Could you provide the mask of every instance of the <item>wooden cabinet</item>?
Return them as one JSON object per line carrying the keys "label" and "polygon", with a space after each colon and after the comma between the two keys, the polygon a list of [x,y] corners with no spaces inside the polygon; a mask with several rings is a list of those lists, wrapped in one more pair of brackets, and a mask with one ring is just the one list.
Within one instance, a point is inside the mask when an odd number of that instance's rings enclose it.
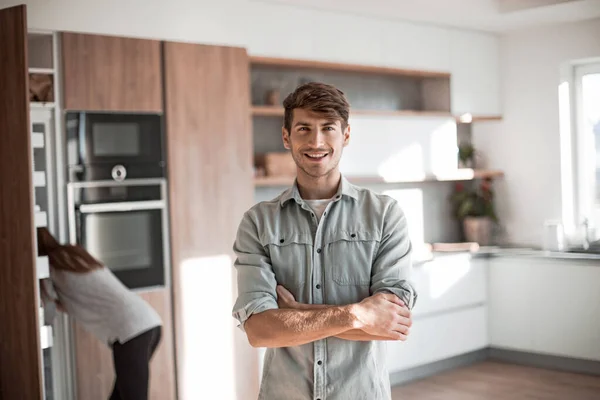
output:
{"label": "wooden cabinet", "polygon": [[61,36],[62,53],[64,109],[71,110],[151,112],[162,112],[161,65],[160,41],[63,32]]}
{"label": "wooden cabinet", "polygon": [[[107,399],[112,391],[114,382],[114,368],[111,350],[105,344],[100,342],[94,337],[76,325],[74,338],[76,365],[77,399],[102,400]],[[143,292],[138,294],[157,311],[163,321],[163,325],[161,342],[151,362],[149,398],[153,400],[172,400],[176,398],[175,389],[174,350],[170,290],[166,287],[165,289]]]}
{"label": "wooden cabinet", "polygon": [[[164,46],[164,55],[168,161],[170,200],[171,251],[172,255],[179,395],[183,399],[203,398],[211,395],[223,398],[234,397],[233,389],[254,400],[258,394],[258,376],[256,355],[250,348],[243,334],[237,331],[230,313],[236,290],[232,247],[238,225],[245,211],[253,204],[252,141],[250,119],[250,90],[248,58],[245,49],[169,42]],[[222,382],[229,380],[237,385],[237,391],[233,385],[224,387]],[[219,358],[212,361],[206,356]]]}
{"label": "wooden cabinet", "polygon": [[0,202],[0,291],[2,298],[0,304],[0,399],[42,399],[41,351],[39,331],[37,279],[34,252],[34,233],[31,141],[29,119],[27,48],[26,33],[27,25],[25,5],[0,10]]}

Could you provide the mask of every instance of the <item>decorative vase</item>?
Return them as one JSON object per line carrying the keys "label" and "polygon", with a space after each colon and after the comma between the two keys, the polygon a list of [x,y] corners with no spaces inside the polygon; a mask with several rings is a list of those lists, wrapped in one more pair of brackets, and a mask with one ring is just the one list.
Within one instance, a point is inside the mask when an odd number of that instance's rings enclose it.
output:
{"label": "decorative vase", "polygon": [[267,92],[265,98],[265,104],[271,106],[279,105],[280,101],[280,91],[276,89],[272,89],[268,91]]}
{"label": "decorative vase", "polygon": [[491,240],[492,232],[493,221],[488,217],[465,217],[463,221],[463,226],[466,242],[473,242],[477,243],[482,246],[486,246],[491,244]]}

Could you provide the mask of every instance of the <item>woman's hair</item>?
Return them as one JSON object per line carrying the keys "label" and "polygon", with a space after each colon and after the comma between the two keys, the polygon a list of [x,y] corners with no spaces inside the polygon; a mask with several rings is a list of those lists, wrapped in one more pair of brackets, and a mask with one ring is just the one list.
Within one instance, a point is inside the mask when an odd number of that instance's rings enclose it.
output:
{"label": "woman's hair", "polygon": [[80,273],[85,273],[97,269],[103,268],[103,264],[92,256],[83,248],[77,245],[61,245],[46,228],[37,228],[38,250],[39,256],[48,256],[50,264],[54,269]]}

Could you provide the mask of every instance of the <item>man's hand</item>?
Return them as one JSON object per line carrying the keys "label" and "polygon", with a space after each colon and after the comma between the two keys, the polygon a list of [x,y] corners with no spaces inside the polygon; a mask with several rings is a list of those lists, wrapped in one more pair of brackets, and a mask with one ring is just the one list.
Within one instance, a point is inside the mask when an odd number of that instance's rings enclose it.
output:
{"label": "man's hand", "polygon": [[[336,337],[348,340],[406,340],[409,332],[409,328],[412,324],[411,313],[402,301],[396,295],[380,293],[365,299],[360,303],[353,305],[353,311],[362,327],[337,336]],[[298,303],[292,293],[287,290],[284,286],[278,285],[276,289],[278,296],[278,304],[281,309],[317,309],[331,307],[328,305],[315,305]]]}
{"label": "man's hand", "polygon": [[280,309],[301,309],[301,303],[298,303],[292,293],[287,290],[284,286],[278,285],[276,289],[277,295],[278,295],[277,302]]}
{"label": "man's hand", "polygon": [[356,328],[374,336],[388,337],[397,340],[406,340],[409,332],[409,328],[412,324],[411,313],[402,301],[395,294],[377,293],[354,305],[351,311],[358,321]]}

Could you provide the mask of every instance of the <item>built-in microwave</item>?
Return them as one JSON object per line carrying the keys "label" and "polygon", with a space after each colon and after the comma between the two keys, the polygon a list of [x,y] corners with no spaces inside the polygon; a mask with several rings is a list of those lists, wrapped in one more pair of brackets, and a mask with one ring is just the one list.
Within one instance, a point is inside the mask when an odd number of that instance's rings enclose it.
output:
{"label": "built-in microwave", "polygon": [[83,182],[73,182],[68,184],[69,233],[71,243],[76,243],[84,247],[114,273],[128,288],[135,289],[169,285],[167,281],[170,262],[168,238],[168,213],[165,179],[143,179],[123,182],[111,181]]}
{"label": "built-in microwave", "polygon": [[76,182],[106,180],[123,181],[127,179],[136,179],[165,177],[165,159],[163,127],[163,119],[161,114],[141,113],[117,113],[78,111],[71,111],[66,113],[66,135],[69,182]]}

